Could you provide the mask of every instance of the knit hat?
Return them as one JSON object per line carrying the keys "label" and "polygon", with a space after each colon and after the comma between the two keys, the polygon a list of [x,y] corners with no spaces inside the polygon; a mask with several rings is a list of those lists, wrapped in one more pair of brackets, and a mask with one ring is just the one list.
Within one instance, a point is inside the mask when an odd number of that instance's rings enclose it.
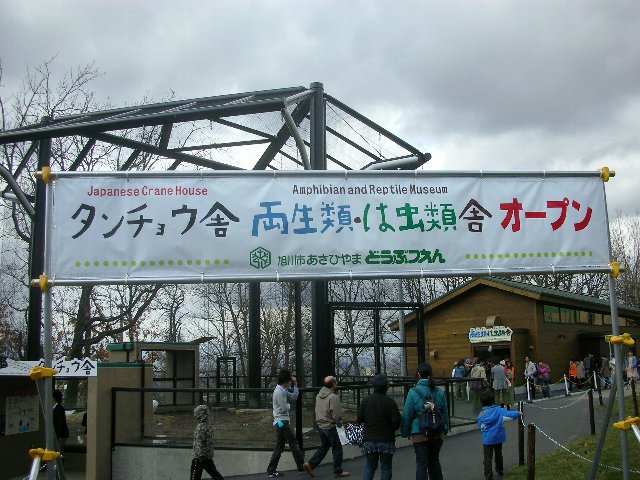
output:
{"label": "knit hat", "polygon": [[383,374],[378,374],[374,376],[373,376],[370,381],[374,389],[383,389],[387,387],[389,382],[388,381],[387,377]]}

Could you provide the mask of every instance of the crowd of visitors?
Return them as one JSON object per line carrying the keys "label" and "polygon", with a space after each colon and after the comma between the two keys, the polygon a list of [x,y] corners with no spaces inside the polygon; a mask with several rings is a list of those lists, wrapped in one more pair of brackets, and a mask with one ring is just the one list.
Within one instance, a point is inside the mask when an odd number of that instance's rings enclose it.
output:
{"label": "crowd of visitors", "polygon": [[[408,392],[401,413],[395,400],[387,395],[389,381],[383,373],[375,375],[369,379],[374,392],[360,402],[356,420],[362,427],[361,449],[366,459],[362,480],[372,480],[379,466],[381,480],[392,479],[393,457],[396,451],[395,436],[399,428],[402,436],[411,439],[415,454],[417,480],[440,480],[442,476],[439,454],[449,427],[448,407],[444,390],[435,384],[431,365],[422,362],[416,370],[417,383]],[[514,402],[515,371],[510,359],[481,360],[468,358],[457,361],[450,375],[454,378],[453,399],[458,400],[471,400],[482,437],[485,479],[492,479],[495,457],[495,470],[499,475],[503,474],[502,445],[506,439],[503,421],[519,417],[520,413],[510,408]],[[342,409],[339,397],[336,393],[337,381],[334,376],[327,376],[315,402],[315,417],[321,445],[306,463],[290,426],[291,402],[296,400],[299,393],[295,379],[287,369],[281,369],[273,395],[273,424],[276,439],[271,459],[267,468],[267,478],[285,476],[276,469],[287,442],[299,471],[314,477],[314,472],[331,448],[333,457],[333,472],[336,477],[347,477],[351,474],[342,468],[343,457],[342,444],[338,430],[343,428]],[[193,411],[198,422],[194,436],[193,457],[190,479],[199,480],[203,471],[207,471],[214,479],[222,479],[213,462],[213,433],[209,423],[207,406],[199,406]],[[597,358],[590,354],[583,359],[570,360],[568,371],[570,389],[588,386],[592,373],[605,388],[610,387],[615,365],[613,361],[605,357]],[[550,398],[551,369],[547,363],[526,357],[523,375],[531,399],[535,398],[536,390],[540,390],[544,398]],[[636,382],[640,376],[638,358],[629,350],[624,366],[626,381]],[[61,399],[54,395],[59,405]]]}

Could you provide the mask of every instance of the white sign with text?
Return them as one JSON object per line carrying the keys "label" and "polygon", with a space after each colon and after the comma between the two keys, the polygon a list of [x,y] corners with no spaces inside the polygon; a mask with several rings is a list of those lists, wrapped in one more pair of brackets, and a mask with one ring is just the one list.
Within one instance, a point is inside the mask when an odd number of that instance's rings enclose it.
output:
{"label": "white sign with text", "polygon": [[78,280],[120,279],[122,283],[136,279],[170,278],[215,279],[230,281],[330,278],[368,278],[401,276],[456,275],[468,272],[498,272],[522,268],[591,270],[609,265],[607,216],[603,181],[597,176],[490,176],[447,176],[424,172],[328,172],[220,172],[196,177],[173,172],[144,177],[79,174],[62,176],[55,181],[52,220],[52,277],[57,279]]}

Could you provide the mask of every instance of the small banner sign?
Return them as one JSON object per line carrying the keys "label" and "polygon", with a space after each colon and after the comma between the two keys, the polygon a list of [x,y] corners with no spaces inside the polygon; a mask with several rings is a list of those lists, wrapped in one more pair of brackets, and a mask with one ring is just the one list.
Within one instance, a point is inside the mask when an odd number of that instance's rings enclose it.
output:
{"label": "small banner sign", "polygon": [[470,343],[476,343],[511,342],[512,332],[511,328],[504,326],[494,326],[489,328],[485,327],[472,327],[469,331],[468,336]]}
{"label": "small banner sign", "polygon": [[429,172],[249,172],[181,173],[177,172],[142,176],[93,175],[89,172],[60,174],[54,184],[51,245],[52,269],[48,277],[81,283],[102,280],[113,284],[158,279],[225,281],[374,278],[498,274],[516,269],[594,271],[608,267],[609,257],[607,214],[603,182],[596,174],[571,176],[495,174],[440,175]]}
{"label": "small banner sign", "polygon": [[[89,358],[81,359],[58,359],[53,361],[52,366],[58,372],[55,377],[88,377],[97,376],[97,362]],[[44,359],[37,361],[18,361],[10,359],[6,359],[0,366],[0,376],[29,376],[30,372],[33,367],[44,366]]]}

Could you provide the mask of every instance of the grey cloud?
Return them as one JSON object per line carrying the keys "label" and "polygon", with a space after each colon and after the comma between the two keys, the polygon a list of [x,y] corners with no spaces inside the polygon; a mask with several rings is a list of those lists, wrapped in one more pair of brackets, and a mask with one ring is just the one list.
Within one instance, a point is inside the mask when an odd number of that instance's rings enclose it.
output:
{"label": "grey cloud", "polygon": [[0,58],[3,63],[5,92],[14,90],[27,65],[34,65],[58,53],[58,69],[93,61],[106,74],[94,84],[97,96],[118,105],[140,102],[147,93],[153,100],[167,97],[173,90],[178,99],[324,82],[325,90],[435,156],[449,159],[444,168],[467,168],[471,165],[533,169],[568,165],[592,168],[602,157],[637,171],[638,146],[634,141],[639,125],[636,105],[640,105],[640,46],[636,32],[640,14],[639,2],[585,0],[578,2],[537,1],[479,2],[456,0],[445,2],[414,0],[398,2],[311,0],[307,2],[218,0],[214,1],[90,2],[53,0],[0,1]]}

